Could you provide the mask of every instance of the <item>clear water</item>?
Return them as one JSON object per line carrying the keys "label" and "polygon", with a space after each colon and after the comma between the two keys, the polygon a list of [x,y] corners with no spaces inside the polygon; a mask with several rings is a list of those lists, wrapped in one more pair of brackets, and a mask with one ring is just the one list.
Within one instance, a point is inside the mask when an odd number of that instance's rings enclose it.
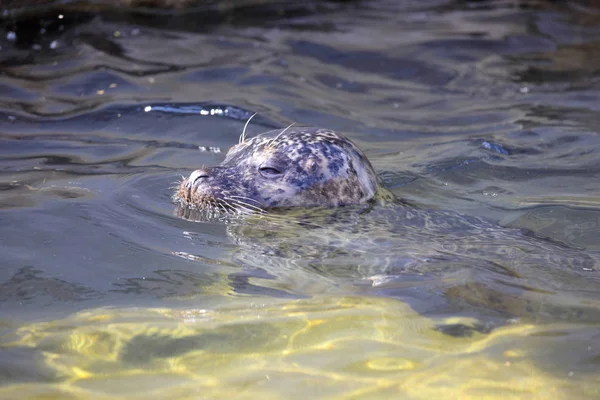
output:
{"label": "clear water", "polygon": [[[378,0],[364,3],[287,7],[279,14],[268,4],[228,12],[215,19],[203,9],[175,15],[116,12],[48,14],[38,20],[3,17],[0,45],[0,398],[442,398],[598,398],[600,387],[600,283],[596,264],[575,269],[554,259],[599,260],[600,176],[600,11],[573,4],[534,2],[402,2]],[[199,166],[219,163],[255,111],[248,135],[295,123],[341,130],[364,149],[392,193],[421,209],[446,210],[483,218],[510,232],[516,248],[532,240],[524,264],[494,264],[500,251],[513,245],[475,237],[472,244],[478,261],[467,265],[452,258],[436,260],[435,269],[413,268],[416,256],[431,253],[440,236],[400,241],[390,233],[399,226],[381,224],[368,238],[342,230],[309,231],[235,232],[227,224],[194,222],[177,217],[170,198],[175,182]],[[529,258],[539,260],[540,255],[549,256],[548,269],[524,268]]]}

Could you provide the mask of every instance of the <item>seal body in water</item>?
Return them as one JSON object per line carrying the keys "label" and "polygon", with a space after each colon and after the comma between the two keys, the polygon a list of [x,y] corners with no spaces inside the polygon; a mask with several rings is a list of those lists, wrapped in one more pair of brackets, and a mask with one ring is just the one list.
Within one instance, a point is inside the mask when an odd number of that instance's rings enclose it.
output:
{"label": "seal body in water", "polygon": [[[344,294],[367,283],[369,293],[398,296],[420,308],[432,304],[436,311],[443,305],[461,310],[472,307],[514,315],[534,314],[538,319],[540,308],[551,315],[600,314],[590,302],[595,302],[600,282],[597,259],[590,254],[478,218],[449,211],[419,209],[395,200],[382,186],[370,163],[362,152],[345,137],[332,131],[313,128],[296,128],[267,132],[233,147],[221,165],[195,171],[179,185],[174,197],[180,204],[175,213],[182,218],[197,221],[207,221],[206,215],[252,214],[256,217],[229,220],[225,231],[238,250],[233,255],[234,265],[245,268],[241,278],[231,278],[238,284],[252,270],[267,281],[269,291],[279,290],[282,296],[331,292],[339,288]],[[204,255],[177,252],[182,258],[204,260]],[[567,302],[565,293],[574,294]],[[291,205],[297,208],[278,210]]]}
{"label": "seal body in water", "polygon": [[382,190],[377,176],[370,162],[358,147],[342,135],[331,130],[315,128],[289,128],[266,132],[246,141],[242,141],[230,149],[224,161],[218,166],[203,168],[195,171],[178,186],[174,199],[182,204],[211,214],[258,211],[278,207],[292,207],[339,206],[363,203],[374,198]]}

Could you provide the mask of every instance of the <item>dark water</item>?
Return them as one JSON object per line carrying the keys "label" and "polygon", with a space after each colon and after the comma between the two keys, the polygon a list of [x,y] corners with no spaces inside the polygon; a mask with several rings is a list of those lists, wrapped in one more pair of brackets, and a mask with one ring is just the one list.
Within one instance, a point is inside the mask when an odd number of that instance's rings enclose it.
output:
{"label": "dark water", "polygon": [[[122,398],[340,398],[597,398],[600,390],[600,284],[598,273],[600,198],[600,10],[564,2],[405,2],[381,1],[289,7],[287,13],[268,13],[260,5],[211,20],[201,11],[173,15],[135,15],[120,11],[97,14],[48,14],[37,20],[3,17],[0,43],[0,398]],[[399,252],[392,236],[377,230],[380,249],[342,231],[325,233],[336,252],[315,254],[300,232],[277,231],[278,238],[300,237],[296,250],[269,254],[261,244],[273,241],[242,234],[249,246],[225,224],[192,222],[176,216],[170,198],[175,182],[199,166],[219,163],[237,139],[247,118],[257,111],[248,135],[296,123],[340,130],[360,144],[392,193],[421,209],[447,210],[483,218],[505,228],[526,229],[532,259],[540,255],[592,260],[576,270],[557,261],[537,277],[515,265],[501,273],[474,265],[454,271],[449,260],[442,275],[419,270],[406,279],[393,274],[432,247],[433,237],[406,245],[406,257],[387,258],[390,248]],[[499,242],[474,239],[481,263],[493,261]],[[366,289],[365,278],[385,283],[382,290]]]}

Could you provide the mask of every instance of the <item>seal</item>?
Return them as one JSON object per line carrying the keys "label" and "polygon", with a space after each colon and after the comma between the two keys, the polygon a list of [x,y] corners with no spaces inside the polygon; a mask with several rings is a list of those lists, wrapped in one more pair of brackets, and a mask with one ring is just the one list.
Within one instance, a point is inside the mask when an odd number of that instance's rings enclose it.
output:
{"label": "seal", "polygon": [[220,165],[195,170],[179,184],[173,199],[181,204],[209,214],[252,213],[280,207],[334,207],[365,203],[372,199],[382,190],[381,183],[368,159],[358,147],[343,135],[332,130],[311,127],[289,128],[269,131],[245,141],[243,133],[239,143],[229,150],[224,161]]}
{"label": "seal", "polygon": [[[393,197],[381,184],[365,155],[349,140],[339,133],[317,128],[290,128],[263,133],[247,141],[243,139],[229,151],[221,165],[197,170],[180,183],[174,197],[179,203],[175,214],[187,220],[198,222],[213,221],[212,216],[225,221],[225,231],[230,243],[231,261],[222,264],[236,266],[230,275],[230,287],[239,293],[262,293],[284,298],[337,293],[396,297],[426,312],[455,310],[458,316],[468,312],[496,319],[503,314],[509,317],[533,317],[536,322],[544,317],[598,321],[598,310],[588,305],[597,303],[600,284],[600,260],[597,254],[586,252],[524,232],[517,228],[503,227],[492,221],[447,210],[422,209]],[[176,250],[175,255],[204,264],[208,261],[205,255]],[[282,213],[269,208],[299,206],[294,209],[284,208]],[[242,218],[227,218],[234,213]],[[360,206],[334,207],[354,204]],[[258,215],[257,219],[245,214]]]}

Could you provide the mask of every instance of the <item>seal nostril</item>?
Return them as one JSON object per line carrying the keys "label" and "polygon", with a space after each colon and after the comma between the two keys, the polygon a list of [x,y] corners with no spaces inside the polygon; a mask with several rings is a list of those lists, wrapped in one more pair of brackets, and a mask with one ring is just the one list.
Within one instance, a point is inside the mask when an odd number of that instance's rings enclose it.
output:
{"label": "seal nostril", "polygon": [[202,180],[207,179],[210,177],[208,171],[204,170],[196,170],[189,176],[188,181],[193,185]]}

